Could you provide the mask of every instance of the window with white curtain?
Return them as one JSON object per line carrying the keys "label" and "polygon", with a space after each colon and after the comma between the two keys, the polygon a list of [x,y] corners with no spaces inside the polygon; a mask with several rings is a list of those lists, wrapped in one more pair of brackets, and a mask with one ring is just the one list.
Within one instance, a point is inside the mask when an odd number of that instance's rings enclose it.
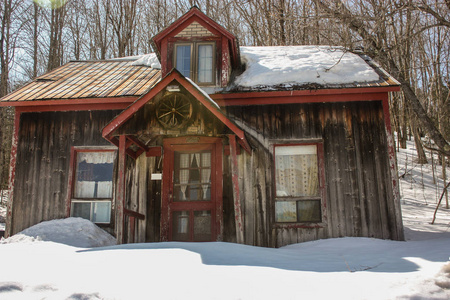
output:
{"label": "window with white curtain", "polygon": [[113,186],[113,172],[115,152],[111,150],[107,151],[91,150],[80,150],[75,152],[75,159],[73,189],[71,203],[71,216],[84,218],[96,223],[110,223],[111,211],[111,205]]}
{"label": "window with white curtain", "polygon": [[282,223],[317,222],[321,222],[322,218],[322,203],[319,178],[318,157],[317,144],[310,145],[274,145],[275,169],[275,186],[276,190],[275,207],[275,221]]}
{"label": "window with white curtain", "polygon": [[211,201],[211,152],[185,153],[179,152],[175,152],[174,188],[175,189],[174,196],[174,201]]}

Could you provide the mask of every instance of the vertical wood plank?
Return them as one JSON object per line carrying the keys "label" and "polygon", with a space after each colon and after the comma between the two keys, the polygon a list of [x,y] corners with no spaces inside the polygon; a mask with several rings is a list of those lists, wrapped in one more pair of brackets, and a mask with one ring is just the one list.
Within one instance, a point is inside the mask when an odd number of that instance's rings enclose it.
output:
{"label": "vertical wood plank", "polygon": [[118,164],[118,179],[116,201],[116,235],[117,243],[120,244],[124,243],[124,223],[125,191],[126,171],[125,173],[126,167],[126,136],[122,134],[119,138],[119,150],[118,157],[119,155]]}
{"label": "vertical wood plank", "polygon": [[237,243],[244,244],[244,226],[241,207],[240,193],[239,189],[238,174],[238,165],[236,151],[236,141],[234,135],[228,135],[229,139],[231,156],[231,172],[233,187],[234,209],[235,213],[235,217],[236,235]]}
{"label": "vertical wood plank", "polygon": [[17,151],[18,147],[18,142],[20,123],[20,113],[15,109],[14,124],[12,140],[10,159],[9,185],[8,183],[9,196],[7,206],[6,222],[5,235],[6,238],[10,237],[12,232],[12,209],[14,201],[14,188],[16,168]]}

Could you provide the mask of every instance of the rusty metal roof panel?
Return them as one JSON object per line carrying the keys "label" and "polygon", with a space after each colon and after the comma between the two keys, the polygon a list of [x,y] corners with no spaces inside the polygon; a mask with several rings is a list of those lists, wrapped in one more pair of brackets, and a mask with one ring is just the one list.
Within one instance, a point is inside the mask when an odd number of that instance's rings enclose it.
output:
{"label": "rusty metal roof panel", "polygon": [[160,70],[148,66],[140,65],[133,65],[131,60],[110,60],[108,61],[76,61],[70,62],[48,73],[38,77],[34,80],[26,85],[1,99],[2,102],[33,101],[44,100],[77,99],[98,97],[99,98],[106,98],[122,96],[140,96],[160,80]]}

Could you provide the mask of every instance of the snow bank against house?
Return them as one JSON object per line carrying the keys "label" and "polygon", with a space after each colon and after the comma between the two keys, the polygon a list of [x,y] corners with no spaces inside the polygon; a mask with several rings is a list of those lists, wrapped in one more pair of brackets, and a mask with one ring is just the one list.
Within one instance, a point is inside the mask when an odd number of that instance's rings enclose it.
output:
{"label": "snow bank against house", "polygon": [[76,247],[86,248],[116,245],[116,241],[114,237],[91,222],[81,218],[68,218],[42,222],[24,230],[9,238],[0,240],[0,244],[19,243],[28,243],[38,241],[49,241],[68,245]]}
{"label": "snow bank against house", "polygon": [[242,62],[246,64],[246,71],[236,79],[236,84],[243,87],[274,86],[282,84],[293,85],[316,84],[326,85],[371,82],[379,80],[379,76],[360,56],[347,51],[343,48],[339,47],[325,46],[276,46],[272,47],[240,47],[241,57]]}

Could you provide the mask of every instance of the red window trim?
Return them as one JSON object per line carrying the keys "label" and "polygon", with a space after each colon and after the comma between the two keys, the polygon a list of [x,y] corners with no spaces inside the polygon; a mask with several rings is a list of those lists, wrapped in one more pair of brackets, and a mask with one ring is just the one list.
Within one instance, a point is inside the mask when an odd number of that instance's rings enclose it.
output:
{"label": "red window trim", "polygon": [[[77,162],[77,153],[82,152],[117,152],[116,147],[106,146],[72,146],[70,153],[70,161],[68,177],[68,184],[66,202],[66,218],[70,217],[71,207],[73,197],[74,193],[75,181]],[[113,186],[113,193],[111,199],[111,209],[113,212],[114,188],[114,183]],[[114,223],[113,222],[113,216],[112,216],[110,224]]]}
{"label": "red window trim", "polygon": [[[325,173],[324,152],[323,141],[321,140],[319,141],[307,141],[303,142],[299,141],[274,143],[272,145],[272,152],[273,156],[272,159],[273,166],[272,170],[273,172],[273,200],[271,205],[272,211],[271,217],[272,221],[272,228],[321,228],[326,227],[327,223],[327,207],[326,194]],[[318,168],[319,174],[319,186],[321,202],[321,222],[285,222],[281,223],[275,221],[275,204],[277,200],[276,191],[276,179],[275,156],[275,148],[283,146],[306,146],[309,145],[316,145],[317,149]]]}

